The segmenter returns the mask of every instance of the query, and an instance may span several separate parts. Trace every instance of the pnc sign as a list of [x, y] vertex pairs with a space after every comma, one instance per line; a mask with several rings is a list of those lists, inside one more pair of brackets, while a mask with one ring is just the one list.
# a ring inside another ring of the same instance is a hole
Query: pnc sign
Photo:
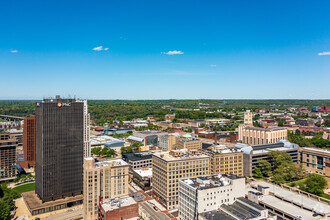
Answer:
[[61, 108], [62, 107], [70, 107], [71, 105], [71, 103], [59, 103], [61, 102], [57, 103], [57, 107]]

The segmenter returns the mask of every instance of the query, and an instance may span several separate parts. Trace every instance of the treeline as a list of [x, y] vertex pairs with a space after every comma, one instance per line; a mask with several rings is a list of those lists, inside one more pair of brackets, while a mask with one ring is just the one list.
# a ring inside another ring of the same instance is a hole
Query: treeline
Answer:
[[314, 147], [319, 148], [330, 149], [330, 140], [323, 139], [322, 137], [322, 133], [318, 134], [317, 134], [312, 138], [306, 138], [302, 135], [301, 135], [299, 130], [295, 130], [297, 131], [295, 133], [288, 131], [288, 139], [290, 142], [298, 144], [301, 147]]
[[[253, 110], [258, 109], [285, 109], [289, 107], [304, 107], [311, 108], [314, 106], [321, 106], [325, 105], [330, 106], [330, 100], [210, 100], [206, 99], [186, 100], [175, 100], [172, 99], [168, 100], [88, 100], [89, 110], [91, 115], [91, 119], [100, 125], [107, 122], [110, 123], [115, 119], [122, 120], [130, 120], [134, 118], [146, 118], [148, 114], [161, 119], [167, 114], [174, 113], [169, 110], [162, 107], [166, 106], [170, 106], [174, 108], [182, 108], [193, 109], [201, 107], [201, 111], [177, 111], [175, 112], [183, 117], [180, 118], [193, 119], [216, 118], [222, 117], [225, 118], [231, 117], [215, 111], [219, 109], [226, 112], [236, 113], [244, 111], [247, 109]], [[35, 114], [35, 106], [36, 100], [26, 100], [24, 101], [0, 101], [0, 114], [22, 116], [28, 116], [31, 114]], [[206, 113], [206, 111], [212, 111], [216, 113]]]
[[15, 207], [14, 199], [18, 198], [22, 195], [16, 191], [7, 187], [7, 183], [3, 183], [1, 184], [0, 195], [0, 219], [8, 219], [10, 215], [11, 210]]
[[175, 118], [178, 119], [205, 119], [210, 118], [208, 119], [215, 118], [223, 118], [230, 119], [231, 117], [230, 115], [224, 114], [220, 112], [208, 113], [204, 111], [175, 111]]

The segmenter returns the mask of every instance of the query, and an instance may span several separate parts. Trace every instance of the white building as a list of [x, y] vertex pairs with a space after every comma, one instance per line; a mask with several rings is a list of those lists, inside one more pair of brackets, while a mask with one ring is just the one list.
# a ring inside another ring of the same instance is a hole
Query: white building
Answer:
[[89, 157], [91, 156], [91, 152], [90, 135], [90, 114], [88, 112], [88, 107], [87, 100], [83, 100], [82, 102], [84, 103], [84, 135], [83, 133], [84, 140], [83, 138], [84, 146], [84, 158]]
[[211, 175], [211, 176], [192, 178], [191, 179], [179, 180], [179, 215], [180, 219], [185, 220], [190, 220], [197, 219], [199, 214], [201, 213], [219, 209], [221, 205], [225, 204], [229, 205], [234, 203], [238, 197], [245, 197], [245, 178], [232, 175]]

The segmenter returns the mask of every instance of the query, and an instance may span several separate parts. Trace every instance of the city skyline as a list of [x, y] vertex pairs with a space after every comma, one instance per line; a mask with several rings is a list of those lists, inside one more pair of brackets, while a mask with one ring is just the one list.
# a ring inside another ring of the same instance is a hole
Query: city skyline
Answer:
[[155, 99], [330, 99], [330, 67], [330, 16], [327, 10], [330, 5], [329, 1], [279, 1], [272, 3], [261, 1], [233, 1], [229, 2], [217, 1], [138, 1], [97, 1], [92, 4], [85, 1], [50, 1], [46, 3], [35, 0], [27, 2], [2, 2], [0, 9], [0, 77], [7, 80], [0, 88], [0, 99], [40, 99], [58, 94], [76, 96], [85, 99], [123, 99], [132, 100]]

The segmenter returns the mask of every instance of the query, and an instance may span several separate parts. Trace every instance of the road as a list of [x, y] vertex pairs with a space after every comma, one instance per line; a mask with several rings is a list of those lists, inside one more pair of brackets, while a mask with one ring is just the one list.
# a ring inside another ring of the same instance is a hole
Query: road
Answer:
[[141, 202], [143, 203], [140, 203], [143, 208], [151, 215], [151, 219], [158, 220], [169, 220], [170, 218], [168, 216], [161, 212], [158, 212], [146, 202]]

